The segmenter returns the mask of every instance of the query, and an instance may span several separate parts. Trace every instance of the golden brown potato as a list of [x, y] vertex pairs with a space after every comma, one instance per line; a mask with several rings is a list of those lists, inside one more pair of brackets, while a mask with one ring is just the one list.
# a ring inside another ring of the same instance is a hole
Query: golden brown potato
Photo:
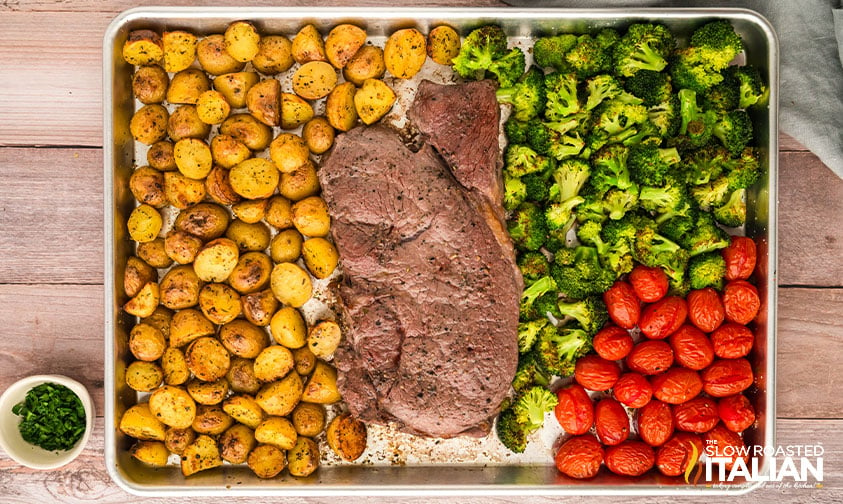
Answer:
[[161, 302], [165, 307], [175, 310], [189, 308], [198, 304], [198, 298], [201, 287], [201, 282], [195, 273], [191, 265], [180, 265], [172, 268], [165, 275], [160, 284]]
[[333, 273], [337, 266], [339, 261], [338, 253], [333, 244], [324, 238], [311, 238], [304, 242], [302, 246], [302, 255], [306, 266], [309, 272], [315, 277], [319, 279], [327, 278]]
[[133, 327], [130, 333], [129, 344], [130, 351], [136, 359], [143, 361], [151, 362], [156, 360], [162, 356], [167, 346], [166, 340], [163, 335], [158, 329], [146, 324], [141, 323]]
[[260, 47], [260, 36], [254, 26], [250, 23], [246, 21], [237, 21], [230, 24], [227, 28], [224, 35], [225, 47], [229, 55], [238, 62], [248, 62], [252, 60], [258, 52]]
[[[185, 138], [193, 138], [204, 139], [210, 134], [210, 125], [202, 122], [194, 105], [183, 105], [176, 108], [170, 116], [167, 125], [167, 133], [172, 141], [176, 142]], [[173, 160], [175, 164], [175, 152], [173, 152]]]
[[252, 154], [248, 147], [230, 135], [224, 135], [220, 134], [213, 137], [211, 141], [211, 152], [215, 163], [227, 169], [229, 169], [239, 163], [249, 158]]
[[164, 443], [159, 441], [137, 441], [130, 449], [129, 453], [134, 458], [147, 465], [154, 467], [163, 467], [167, 464], [169, 453]]
[[168, 203], [176, 208], [183, 210], [202, 201], [207, 194], [205, 184], [200, 180], [196, 180], [186, 177], [179, 172], [164, 172], [164, 190]]
[[269, 415], [280, 416], [285, 416], [292, 412], [292, 411], [301, 399], [303, 387], [302, 381], [298, 374], [294, 372], [290, 372], [285, 377], [280, 380], [264, 385], [260, 390], [255, 398], [256, 403]]
[[276, 312], [273, 316], [270, 323], [270, 330], [273, 340], [280, 345], [292, 349], [296, 349], [302, 347], [306, 344], [307, 332], [305, 321], [300, 312], [296, 309], [286, 305]]
[[165, 351], [161, 359], [161, 363], [164, 376], [164, 382], [168, 385], [180, 385], [186, 383], [190, 376], [190, 372], [187, 366], [185, 357], [183, 352], [178, 348], [170, 346]]
[[247, 252], [241, 256], [233, 272], [229, 277], [228, 281], [230, 285], [242, 294], [246, 294], [258, 291], [264, 289], [270, 281], [270, 276], [272, 273], [272, 261], [267, 255], [261, 252]]
[[203, 336], [190, 343], [185, 353], [188, 367], [197, 378], [204, 381], [213, 382], [225, 376], [230, 365], [230, 355], [223, 345], [216, 338], [208, 336]]
[[196, 433], [214, 436], [219, 436], [234, 424], [234, 420], [218, 405], [200, 405], [197, 406], [197, 412], [195, 417], [191, 426]]
[[293, 201], [298, 201], [318, 193], [320, 189], [319, 181], [315, 165], [309, 161], [290, 173], [282, 173], [279, 185], [279, 191], [282, 196]]
[[147, 152], [147, 161], [150, 167], [163, 172], [177, 170], [173, 154], [174, 144], [167, 140], [163, 140], [154, 143], [149, 148]]
[[156, 238], [155, 240], [148, 242], [138, 244], [136, 249], [138, 256], [151, 266], [155, 268], [167, 268], [172, 265], [172, 260], [166, 253], [163, 238]]
[[207, 124], [220, 124], [230, 115], [231, 108], [225, 97], [221, 92], [214, 90], [209, 90], [202, 93], [199, 97], [196, 104], [197, 114], [201, 121]]
[[231, 360], [231, 365], [227, 374], [226, 378], [230, 385], [231, 390], [236, 394], [256, 394], [259, 390], [262, 384], [254, 375], [253, 360], [235, 357]]
[[171, 427], [182, 428], [190, 427], [196, 414], [196, 405], [194, 401], [184, 389], [174, 386], [164, 385], [152, 392], [149, 398], [149, 408], [153, 415], [166, 425]]
[[318, 61], [311, 61], [299, 67], [292, 76], [292, 87], [294, 92], [299, 96], [307, 100], [318, 100], [328, 95], [332, 89], [336, 86], [338, 78], [336, 70], [332, 65], [326, 62]]
[[271, 275], [271, 288], [278, 301], [291, 307], [298, 308], [305, 304], [312, 297], [312, 283], [309, 275], [300, 267], [294, 263], [279, 263], [273, 269]]
[[181, 468], [183, 476], [190, 476], [198, 472], [221, 466], [223, 462], [219, 452], [219, 447], [214, 439], [206, 435], [199, 435], [190, 445], [186, 447], [181, 457]]
[[269, 199], [264, 218], [267, 223], [277, 229], [283, 229], [292, 227], [292, 212], [291, 214], [292, 203], [284, 197], [276, 195]]
[[226, 232], [226, 237], [234, 241], [238, 246], [241, 251], [263, 251], [269, 246], [271, 235], [269, 228], [263, 222], [247, 223], [238, 219], [236, 219], [231, 222]]
[[293, 411], [291, 415], [291, 420], [297, 433], [301, 436], [314, 437], [318, 435], [324, 430], [326, 421], [326, 414], [324, 406], [319, 404], [300, 402]]
[[196, 58], [196, 52], [197, 40], [196, 36], [191, 33], [183, 31], [163, 32], [163, 45], [164, 53], [163, 57], [164, 67], [167, 72], [179, 72], [190, 67]]
[[152, 440], [163, 441], [165, 438], [165, 433], [166, 427], [151, 411], [148, 403], [140, 403], [131, 407], [124, 412], [120, 420], [119, 427], [120, 431], [127, 435], [136, 439], [145, 440]]
[[259, 151], [265, 149], [269, 144], [272, 139], [272, 131], [270, 127], [260, 122], [250, 114], [246, 113], [242, 114], [233, 114], [220, 125], [220, 133], [232, 136], [253, 151]]
[[278, 475], [286, 467], [286, 455], [282, 450], [272, 445], [267, 444], [259, 445], [248, 454], [247, 463], [249, 467], [258, 478], [267, 479], [272, 478]]
[[245, 198], [251, 199], [266, 198], [272, 195], [279, 181], [279, 173], [271, 161], [261, 158], [250, 158], [238, 164], [231, 169], [229, 176], [232, 187], [236, 192]]
[[132, 84], [133, 94], [142, 104], [153, 104], [160, 103], [164, 101], [169, 83], [169, 76], [159, 65], [150, 65], [139, 67], [133, 75]]
[[213, 83], [216, 90], [223, 94], [230, 106], [235, 109], [246, 107], [246, 94], [253, 85], [257, 84], [260, 78], [258, 74], [254, 72], [235, 72], [217, 76], [214, 80]]
[[163, 44], [160, 35], [150, 30], [135, 30], [130, 32], [126, 41], [122, 49], [122, 54], [125, 61], [130, 64], [138, 66], [143, 65], [147, 65], [159, 62], [163, 57], [164, 53]]
[[207, 243], [199, 252], [194, 260], [194, 269], [201, 281], [209, 282], [225, 282], [237, 264], [239, 257], [239, 250], [237, 244], [228, 238], [219, 238]]
[[332, 404], [342, 399], [336, 383], [337, 377], [337, 373], [335, 368], [329, 364], [321, 360], [317, 360], [314, 370], [303, 391], [302, 396], [302, 401], [323, 404]]
[[223, 167], [219, 165], [215, 165], [211, 170], [205, 180], [205, 186], [207, 194], [215, 202], [222, 205], [231, 205], [238, 202], [242, 199], [233, 189], [230, 184], [229, 169]]
[[458, 33], [452, 27], [445, 25], [440, 25], [431, 30], [428, 35], [427, 53], [430, 58], [435, 62], [442, 65], [453, 65], [452, 59], [459, 54], [460, 46], [460, 38]]
[[300, 136], [292, 133], [281, 133], [272, 141], [269, 147], [269, 151], [270, 157], [280, 172], [287, 173], [292, 172], [305, 163], [309, 161], [309, 151], [305, 142]]
[[187, 104], [196, 105], [201, 94], [210, 89], [210, 82], [205, 73], [200, 70], [189, 68], [176, 73], [173, 77], [168, 88], [166, 98], [168, 102], [175, 104]]
[[332, 127], [341, 131], [347, 131], [354, 127], [358, 118], [354, 102], [354, 96], [356, 93], [356, 88], [352, 82], [345, 82], [333, 88], [326, 101], [326, 117]]
[[163, 139], [167, 134], [167, 125], [169, 117], [167, 110], [163, 106], [156, 104], [152, 104], [141, 107], [133, 116], [130, 121], [130, 132], [135, 140], [146, 145], [151, 145]]
[[397, 98], [395, 93], [386, 83], [381, 80], [373, 79], [367, 79], [354, 96], [354, 102], [357, 113], [362, 122], [368, 125], [378, 121], [391, 109]]
[[343, 413], [332, 420], [327, 429], [326, 434], [328, 445], [335, 453], [343, 459], [349, 461], [353, 461], [357, 459], [362, 455], [366, 448], [367, 436], [366, 427], [364, 423], [354, 418], [348, 413]]
[[132, 211], [127, 223], [130, 236], [134, 240], [138, 242], [146, 242], [154, 240], [158, 235], [162, 227], [163, 223], [160, 213], [153, 207], [147, 204], [141, 204]]
[[298, 435], [293, 425], [287, 418], [275, 416], [271, 416], [264, 419], [254, 432], [255, 437], [258, 442], [273, 445], [284, 450], [292, 449], [295, 444]]
[[123, 282], [126, 295], [134, 298], [145, 284], [158, 281], [158, 274], [157, 270], [145, 262], [141, 259], [132, 256], [128, 258], [124, 273], [124, 278]]
[[249, 112], [259, 121], [269, 126], [278, 126], [281, 121], [281, 89], [279, 81], [272, 78], [268, 78], [256, 84], [249, 89], [246, 94], [246, 101]]
[[222, 403], [228, 394], [230, 387], [229, 383], [224, 377], [213, 382], [197, 380], [191, 380], [187, 383], [186, 390], [198, 405], [216, 405]]
[[136, 168], [132, 174], [129, 181], [129, 187], [133, 195], [138, 202], [147, 204], [154, 207], [159, 208], [166, 206], [167, 202], [164, 187], [164, 173], [147, 166]]
[[232, 464], [241, 464], [246, 462], [249, 453], [253, 450], [257, 443], [254, 436], [254, 432], [248, 427], [242, 424], [235, 424], [225, 431], [220, 438], [219, 442], [221, 449], [221, 455], [222, 459]]
[[192, 263], [199, 251], [203, 245], [202, 240], [197, 237], [183, 231], [173, 229], [167, 234], [164, 240], [165, 251], [169, 258], [177, 263], [182, 265]]
[[302, 132], [302, 136], [310, 152], [317, 154], [322, 154], [331, 148], [333, 144], [335, 136], [334, 129], [324, 117], [318, 116], [308, 121], [304, 126]]
[[426, 40], [421, 32], [412, 28], [395, 31], [387, 40], [384, 47], [384, 59], [386, 68], [393, 76], [404, 79], [412, 78], [422, 67], [427, 57]]
[[270, 242], [270, 254], [273, 261], [277, 263], [288, 262], [295, 262], [301, 254], [301, 250], [303, 238], [299, 232], [295, 229], [284, 229], [277, 234]]
[[296, 372], [302, 376], [308, 376], [315, 368], [317, 359], [307, 346], [303, 346], [300, 348], [293, 350], [295, 366]]
[[278, 308], [278, 302], [272, 293], [271, 288], [261, 291], [247, 294], [241, 297], [242, 313], [249, 322], [258, 326], [265, 326], [269, 325], [272, 317]]
[[330, 218], [327, 206], [323, 199], [317, 196], [311, 196], [295, 203], [292, 207], [292, 217], [293, 223], [297, 230], [303, 235], [311, 237], [326, 237], [330, 229]]
[[366, 79], [379, 79], [384, 76], [386, 69], [382, 49], [375, 46], [368, 45], [360, 48], [343, 69], [343, 74], [346, 81], [350, 81], [359, 87]]
[[260, 72], [267, 75], [274, 75], [286, 71], [293, 65], [294, 61], [292, 55], [292, 43], [288, 38], [278, 35], [269, 35], [261, 38], [258, 52], [252, 60], [252, 65]]
[[184, 309], [175, 313], [171, 319], [170, 328], [170, 346], [175, 347], [182, 347], [201, 337], [213, 335], [215, 331], [213, 323], [204, 316], [200, 311], [193, 309]]
[[293, 369], [294, 365], [293, 356], [290, 350], [280, 345], [272, 345], [263, 349], [255, 359], [254, 366], [255, 377], [264, 382], [271, 382], [282, 378]]
[[160, 366], [152, 362], [138, 360], [131, 363], [127, 368], [125, 372], [125, 380], [127, 385], [133, 390], [140, 392], [149, 392], [153, 390], [163, 383], [163, 372]]
[[229, 397], [224, 401], [223, 406], [224, 411], [237, 421], [253, 429], [259, 425], [265, 416], [264, 411], [252, 396], [244, 394]]
[[166, 430], [164, 442], [167, 449], [174, 454], [181, 455], [187, 447], [194, 442], [196, 435], [194, 431], [190, 428], [180, 429], [170, 427]]
[[260, 222], [264, 218], [269, 199], [256, 199], [258, 200], [246, 199], [232, 206], [232, 212], [236, 218], [241, 220], [246, 223], [251, 224]]
[[342, 69], [364, 44], [367, 36], [364, 30], [356, 26], [349, 24], [339, 24], [332, 29], [328, 34], [325, 40], [325, 49], [326, 55], [331, 64], [338, 69]]
[[225, 38], [221, 33], [208, 36], [200, 41], [197, 46], [197, 58], [202, 68], [208, 73], [212, 75], [220, 75], [239, 72], [243, 69], [246, 63], [238, 61], [231, 56], [226, 50]]
[[308, 346], [315, 355], [320, 358], [327, 358], [335, 352], [341, 342], [342, 334], [339, 325], [333, 321], [326, 320], [320, 322], [311, 328], [308, 334], [307, 340]]
[[297, 63], [302, 64], [312, 61], [327, 61], [324, 42], [320, 34], [314, 25], [310, 24], [303, 27], [296, 35], [292, 41], [291, 48], [292, 56]]
[[225, 324], [234, 320], [241, 314], [241, 304], [240, 295], [232, 288], [226, 284], [218, 283], [209, 283], [200, 290], [199, 299], [199, 305], [204, 315], [212, 322], [219, 325]]
[[174, 148], [174, 155], [179, 172], [185, 176], [192, 179], [205, 179], [213, 166], [213, 161], [210, 148], [203, 140], [195, 138], [184, 138], [177, 141]]
[[230, 215], [227, 210], [219, 205], [211, 203], [199, 203], [180, 212], [175, 221], [174, 228], [190, 233], [206, 242], [223, 236], [230, 220]]
[[288, 469], [291, 476], [300, 477], [305, 477], [310, 475], [318, 469], [320, 461], [320, 455], [318, 446], [315, 441], [306, 437], [298, 437], [296, 443], [293, 448], [288, 451]]
[[281, 127], [284, 129], [295, 129], [313, 118], [314, 114], [313, 108], [308, 102], [296, 95], [291, 93], [282, 93], [281, 118]]
[[161, 297], [159, 284], [154, 282], [149, 282], [143, 286], [136, 296], [132, 298], [125, 304], [123, 308], [126, 313], [143, 318], [150, 316], [155, 310], [159, 304]]
[[232, 355], [243, 358], [253, 359], [259, 355], [270, 343], [268, 336], [265, 330], [245, 320], [239, 319], [230, 322], [221, 327], [219, 333], [219, 339], [222, 344]]
[[156, 328], [164, 335], [165, 339], [169, 339], [169, 328], [174, 312], [168, 308], [159, 305], [150, 316], [142, 319], [141, 322]]

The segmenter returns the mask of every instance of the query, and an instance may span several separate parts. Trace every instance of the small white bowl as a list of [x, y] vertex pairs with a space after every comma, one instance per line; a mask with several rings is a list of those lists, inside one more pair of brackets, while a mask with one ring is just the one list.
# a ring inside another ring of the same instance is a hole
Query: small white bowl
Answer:
[[[55, 469], [71, 462], [82, 452], [93, 430], [94, 408], [91, 398], [86, 388], [78, 382], [70, 378], [59, 375], [36, 375], [19, 380], [6, 389], [0, 397], [0, 447], [14, 460], [23, 465], [34, 469], [43, 470]], [[20, 417], [12, 412], [13, 407], [25, 399], [27, 393], [33, 388], [47, 382], [64, 385], [76, 394], [81, 401], [85, 409], [86, 421], [85, 431], [81, 439], [70, 450], [54, 452], [45, 450], [39, 447], [26, 442], [22, 437], [19, 430]]]

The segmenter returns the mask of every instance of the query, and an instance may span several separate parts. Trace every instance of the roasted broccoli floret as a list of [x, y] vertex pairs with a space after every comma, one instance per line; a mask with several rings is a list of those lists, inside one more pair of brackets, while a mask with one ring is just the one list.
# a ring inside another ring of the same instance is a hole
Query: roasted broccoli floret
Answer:
[[696, 48], [703, 48], [706, 52], [706, 57], [710, 60], [712, 65], [721, 69], [726, 68], [729, 64], [743, 49], [742, 41], [739, 35], [735, 32], [734, 28], [730, 22], [725, 20], [718, 20], [707, 23], [695, 30], [692, 34], [689, 45]]
[[598, 44], [602, 47], [608, 49], [615, 45], [621, 38], [621, 36], [616, 29], [609, 28], [604, 28], [595, 34], [594, 37]]
[[529, 284], [549, 274], [549, 262], [543, 253], [539, 251], [528, 251], [518, 255], [517, 264], [525, 280], [525, 284]]
[[527, 192], [526, 186], [521, 179], [505, 173], [503, 178], [504, 184], [503, 205], [508, 212], [513, 210], [526, 200]]
[[686, 152], [682, 159], [682, 167], [685, 182], [691, 185], [699, 185], [706, 184], [719, 177], [724, 170], [730, 157], [728, 151], [720, 145], [714, 144], [709, 144], [702, 148]]
[[544, 369], [540, 366], [536, 360], [534, 351], [529, 353], [520, 354], [518, 360], [518, 366], [512, 384], [515, 392], [519, 394], [536, 385], [548, 387], [550, 377]]
[[677, 51], [671, 67], [671, 74], [675, 83], [678, 87], [691, 89], [697, 92], [702, 92], [722, 82], [724, 77], [721, 73], [742, 50], [742, 43], [740, 38], [735, 32], [730, 22], [721, 20], [709, 23], [697, 29], [692, 35], [689, 47]]
[[655, 214], [655, 219], [657, 224], [665, 221], [676, 216], [687, 216], [692, 207], [691, 200], [687, 193], [684, 184], [676, 180], [672, 177], [669, 177], [664, 186], [642, 186], [640, 191], [638, 200], [641, 207], [646, 210]]
[[517, 398], [513, 405], [513, 409], [516, 415], [518, 423], [525, 425], [530, 432], [537, 430], [543, 425], [545, 414], [553, 411], [558, 401], [556, 395], [546, 388], [541, 386], [534, 386], [527, 390]]
[[719, 290], [723, 288], [726, 268], [725, 261], [721, 254], [717, 252], [709, 252], [692, 257], [689, 262], [688, 269], [688, 276], [690, 283], [690, 288], [695, 289], [702, 289], [706, 287], [712, 287]]
[[728, 227], [738, 227], [744, 225], [746, 222], [747, 209], [746, 202], [746, 189], [737, 189], [731, 193], [725, 203], [721, 206], [714, 209], [712, 213], [716, 221], [721, 224]]
[[610, 144], [602, 148], [593, 154], [590, 159], [592, 166], [592, 172], [589, 182], [594, 189], [598, 191], [606, 191], [613, 187], [621, 189], [627, 189], [633, 186], [634, 182], [630, 179], [630, 174], [627, 162], [629, 155], [629, 148], [620, 144]]
[[545, 209], [545, 217], [547, 228], [552, 232], [557, 232], [564, 237], [572, 226], [576, 219], [574, 211], [584, 200], [582, 197], [577, 196], [559, 203], [555, 202], [548, 205]]
[[619, 95], [622, 91], [622, 87], [616, 78], [607, 74], [601, 74], [593, 77], [587, 80], [586, 85], [587, 98], [585, 108], [587, 110], [592, 110], [605, 100], [611, 99]]
[[720, 83], [713, 86], [698, 95], [702, 102], [703, 107], [708, 110], [712, 110], [720, 115], [734, 109], [740, 108], [740, 86], [739, 82], [732, 74], [729, 70], [735, 67], [730, 67], [722, 73], [723, 79]]
[[551, 121], [560, 121], [571, 115], [580, 111], [581, 109], [577, 94], [577, 86], [578, 82], [575, 74], [568, 73], [555, 72], [545, 75], [545, 90], [546, 94], [545, 117]]
[[591, 170], [590, 166], [587, 161], [580, 159], [566, 159], [558, 164], [553, 172], [552, 176], [558, 191], [557, 201], [565, 202], [579, 195], [580, 191], [590, 176]]
[[516, 47], [509, 50], [505, 55], [498, 59], [494, 60], [488, 68], [488, 71], [494, 75], [501, 87], [508, 88], [513, 86], [524, 73], [525, 69], [525, 57], [523, 51]]
[[648, 119], [655, 129], [659, 136], [663, 138], [671, 137], [676, 135], [681, 125], [681, 121], [680, 102], [677, 95], [672, 95], [665, 101], [648, 108]]
[[468, 79], [482, 79], [493, 62], [507, 55], [507, 36], [501, 27], [496, 25], [486, 25], [474, 30], [467, 35], [461, 45], [459, 53], [453, 60], [453, 69], [462, 77]]
[[632, 178], [641, 185], [658, 186], [665, 184], [669, 175], [673, 170], [673, 166], [681, 160], [678, 152], [676, 148], [669, 148], [663, 149], [651, 144], [641, 144], [631, 147], [628, 160], [628, 164]]
[[762, 77], [758, 69], [752, 66], [731, 66], [724, 72], [732, 78], [737, 81], [738, 93], [739, 99], [736, 108], [740, 108], [744, 109], [758, 105], [766, 105], [769, 97], [769, 89], [764, 82]]
[[723, 79], [721, 73], [722, 69], [712, 65], [706, 58], [707, 52], [703, 49], [692, 47], [687, 47], [676, 51], [670, 67], [670, 74], [676, 87], [702, 92], [720, 83]]
[[668, 57], [675, 48], [675, 41], [673, 35], [665, 26], [658, 24], [641, 23], [631, 25], [624, 36], [614, 45], [613, 53], [614, 61], [614, 70], [617, 75], [629, 77], [641, 70], [662, 71], [666, 66]]
[[540, 38], [535, 41], [533, 48], [533, 56], [536, 64], [542, 67], [551, 67], [559, 71], [569, 71], [568, 63], [565, 59], [567, 54], [577, 43], [577, 36], [570, 34], [563, 34], [554, 36]]
[[606, 222], [602, 227], [600, 234], [603, 241], [609, 243], [614, 243], [625, 242], [631, 245], [634, 243], [638, 228], [649, 227], [654, 227], [655, 223], [648, 217], [633, 213], [628, 213], [619, 220]]
[[752, 122], [748, 114], [742, 110], [735, 110], [727, 113], [714, 125], [713, 131], [713, 135], [718, 138], [725, 147], [734, 155], [740, 154], [752, 139], [753, 135]]
[[528, 145], [540, 154], [547, 155], [559, 160], [577, 155], [580, 151], [572, 152], [565, 152], [565, 146], [579, 139], [574, 131], [579, 127], [581, 119], [575, 115], [566, 119], [558, 121], [543, 121], [536, 119], [530, 121], [527, 126], [526, 135]]
[[685, 215], [675, 216], [669, 219], [662, 221], [658, 226], [658, 232], [662, 235], [675, 242], [680, 243], [688, 232], [689, 233], [695, 224], [697, 216], [697, 210], [693, 208]]
[[549, 185], [548, 181], [543, 173], [532, 173], [522, 177], [522, 181], [526, 187], [526, 200], [540, 202], [547, 200], [549, 193]]
[[594, 110], [593, 121], [594, 132], [603, 135], [604, 143], [614, 143], [621, 142], [627, 138], [635, 135], [639, 131], [637, 126], [649, 120], [647, 108], [642, 105], [633, 103], [627, 103], [617, 97], [610, 100], [605, 101]]
[[504, 131], [508, 144], [527, 144], [527, 133], [528, 123], [526, 122], [519, 121], [509, 118], [504, 124]]
[[495, 92], [498, 102], [512, 105], [511, 117], [518, 121], [526, 121], [543, 115], [545, 102], [544, 73], [536, 67], [531, 67], [527, 72], [523, 74], [513, 86], [500, 88]]
[[698, 105], [696, 92], [689, 89], [681, 89], [678, 94], [680, 102], [680, 113], [681, 121], [679, 133], [687, 136], [688, 142], [691, 147], [701, 147], [708, 143], [712, 135], [714, 126], [717, 121], [717, 116], [715, 112], [702, 110]]
[[691, 187], [689, 191], [690, 194], [701, 210], [707, 211], [715, 207], [722, 206], [726, 200], [730, 192], [730, 187], [728, 178], [723, 175], [707, 183]]
[[714, 218], [709, 212], [699, 212], [694, 226], [682, 239], [681, 244], [691, 257], [727, 247], [730, 242], [729, 235], [722, 229], [716, 225]]
[[578, 37], [575, 46], [571, 48], [565, 56], [565, 60], [569, 69], [575, 73], [581, 79], [586, 78], [611, 70], [612, 64], [611, 52], [604, 46], [594, 38], [587, 34]]
[[672, 95], [672, 86], [668, 75], [661, 72], [650, 70], [641, 70], [625, 80], [624, 86], [627, 91], [643, 100], [643, 104], [649, 107], [667, 101]]
[[506, 147], [504, 157], [504, 170], [506, 174], [515, 177], [520, 177], [531, 173], [544, 172], [552, 167], [552, 159], [538, 153], [527, 145], [519, 144], [511, 144]]
[[686, 282], [686, 270], [689, 258], [689, 252], [677, 244], [656, 232], [654, 228], [649, 227], [638, 230], [634, 246], [634, 256], [637, 261], [647, 266], [660, 268], [665, 272], [672, 284], [681, 285]]
[[609, 219], [616, 220], [620, 219], [628, 212], [632, 210], [637, 206], [639, 199], [639, 188], [637, 184], [632, 184], [634, 185], [626, 189], [611, 188], [604, 194], [602, 199], [603, 209]]
[[554, 257], [554, 262], [551, 266], [551, 275], [557, 284], [558, 290], [570, 298], [581, 299], [592, 294], [601, 294], [610, 287], [617, 278], [617, 274], [610, 269], [604, 268], [600, 261], [596, 248], [587, 246], [577, 246], [572, 249], [564, 248], [557, 251]]
[[540, 333], [534, 349], [537, 362], [550, 374], [563, 377], [573, 375], [575, 367], [576, 360], [589, 352], [592, 347], [592, 339], [586, 331], [576, 326], [557, 328], [552, 325], [547, 325]]
[[589, 296], [581, 300], [569, 302], [561, 301], [558, 304], [558, 308], [561, 314], [575, 319], [579, 322], [580, 327], [592, 336], [600, 330], [608, 320], [608, 314], [606, 306], [600, 297], [596, 296]]
[[526, 426], [519, 423], [514, 411], [511, 407], [503, 410], [497, 418], [496, 431], [498, 438], [504, 446], [514, 453], [523, 453], [526, 448], [529, 431]]
[[544, 213], [538, 205], [528, 202], [520, 204], [514, 211], [507, 223], [507, 228], [515, 246], [520, 250], [535, 251], [539, 249], [546, 239], [547, 229], [547, 225]]
[[605, 193], [597, 192], [589, 192], [583, 191], [582, 201], [576, 208], [576, 221], [580, 223], [589, 221], [604, 222], [608, 218], [603, 200]]
[[519, 310], [521, 319], [525, 321], [534, 320], [546, 315], [543, 313], [535, 314], [533, 306], [537, 299], [546, 294], [551, 293], [555, 294], [557, 291], [557, 286], [555, 280], [550, 276], [545, 276], [535, 281], [523, 291], [520, 300], [520, 305]]
[[740, 156], [728, 163], [729, 170], [726, 176], [731, 190], [740, 189], [747, 189], [753, 185], [757, 181], [760, 176], [760, 163], [756, 149], [747, 147], [742, 151]]
[[532, 348], [537, 338], [539, 333], [544, 326], [550, 323], [548, 319], [543, 317], [539, 319], [518, 323], [518, 340], [519, 352], [523, 354], [529, 352]]

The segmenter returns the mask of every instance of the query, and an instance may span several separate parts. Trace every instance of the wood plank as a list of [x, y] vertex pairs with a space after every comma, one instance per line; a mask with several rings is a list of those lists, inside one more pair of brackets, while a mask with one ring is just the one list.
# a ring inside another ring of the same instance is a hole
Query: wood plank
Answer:
[[779, 149], [781, 152], [790, 151], [808, 151], [800, 142], [789, 135], [783, 132], [781, 132], [779, 136]]

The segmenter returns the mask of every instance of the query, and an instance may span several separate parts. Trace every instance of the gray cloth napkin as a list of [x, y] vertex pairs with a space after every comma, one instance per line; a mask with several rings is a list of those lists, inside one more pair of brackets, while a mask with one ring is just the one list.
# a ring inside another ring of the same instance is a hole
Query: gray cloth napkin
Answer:
[[625, 7], [743, 7], [757, 11], [769, 20], [777, 32], [780, 48], [780, 129], [800, 142], [817, 155], [830, 169], [843, 179], [843, 64], [843, 11], [840, 7], [840, 0], [740, 0], [736, 1], [696, 0], [689, 2], [678, 0], [503, 0], [508, 4], [521, 7], [563, 7], [570, 8]]

